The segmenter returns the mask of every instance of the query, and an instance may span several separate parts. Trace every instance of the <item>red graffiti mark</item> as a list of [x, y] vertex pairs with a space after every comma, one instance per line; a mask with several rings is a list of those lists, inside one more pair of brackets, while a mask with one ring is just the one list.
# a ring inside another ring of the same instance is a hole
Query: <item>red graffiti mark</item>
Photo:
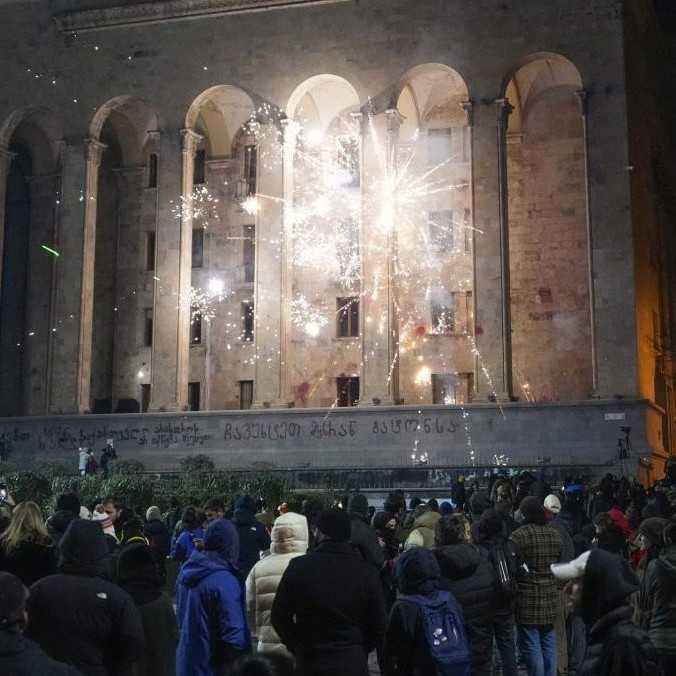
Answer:
[[416, 327], [415, 333], [417, 337], [422, 337], [426, 334], [426, 330], [425, 326], [420, 326]]
[[475, 335], [483, 335], [483, 329], [482, 327], [477, 325], [476, 327], [475, 325]]
[[307, 398], [311, 388], [311, 384], [304, 382], [294, 387], [294, 391], [296, 400], [300, 401], [302, 405], [307, 405]]

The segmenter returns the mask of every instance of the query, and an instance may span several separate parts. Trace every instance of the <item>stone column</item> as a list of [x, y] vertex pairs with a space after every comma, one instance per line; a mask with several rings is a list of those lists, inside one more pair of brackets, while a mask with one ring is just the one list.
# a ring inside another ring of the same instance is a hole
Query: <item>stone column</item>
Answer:
[[[201, 136], [190, 129], [182, 129], [179, 135], [168, 133], [162, 134], [160, 145], [158, 188], [158, 224], [156, 236], [156, 271], [153, 318], [153, 340], [151, 362], [151, 410], [175, 411], [184, 409], [187, 405], [188, 388], [191, 268], [192, 250], [192, 207], [190, 199], [193, 190], [194, 158]], [[181, 141], [180, 154], [182, 161], [179, 165], [179, 137]]]
[[590, 325], [590, 342], [592, 373], [592, 397], [598, 397], [598, 370], [596, 336], [596, 309], [594, 279], [593, 232], [591, 214], [590, 154], [589, 149], [588, 108], [588, 93], [584, 90], [580, 90], [576, 92], [578, 99], [583, 128], [585, 180], [586, 220], [588, 293], [589, 297]]
[[284, 407], [288, 402], [286, 376], [286, 345], [285, 314], [288, 310], [287, 294], [286, 253], [287, 244], [284, 229], [284, 173], [282, 167], [263, 163], [260, 158], [264, 156], [272, 156], [283, 137], [273, 129], [260, 140], [258, 154], [257, 201], [258, 207], [256, 222], [254, 324], [255, 358], [254, 407]]
[[475, 271], [475, 336], [479, 375], [477, 389], [480, 397], [508, 401], [512, 394], [511, 371], [511, 340], [509, 278], [509, 250], [506, 139], [507, 122], [511, 107], [506, 99], [498, 99], [494, 102], [473, 108], [474, 125], [472, 135], [473, 208], [475, 228], [474, 239]]
[[397, 216], [396, 209], [396, 151], [401, 118], [397, 110], [391, 109], [380, 115], [365, 118], [365, 124], [362, 128], [362, 183], [363, 197], [361, 239], [360, 245], [362, 284], [360, 315], [360, 330], [362, 346], [362, 364], [360, 384], [360, 405], [367, 406], [375, 404], [392, 405], [398, 400], [398, 340], [396, 323], [394, 278]]
[[79, 340], [77, 376], [77, 412], [84, 413], [90, 409], [91, 366], [92, 349], [94, 281], [96, 232], [98, 181], [99, 169], [103, 151], [107, 146], [94, 139], [86, 139], [85, 146], [86, 168], [85, 172], [83, 249], [82, 258], [82, 283], [81, 281]]
[[53, 303], [52, 336], [49, 401], [50, 413], [76, 413], [79, 409], [79, 393], [80, 321], [83, 273], [85, 206], [85, 178], [88, 163], [85, 156], [85, 146], [80, 143], [62, 145], [60, 212], [58, 231], [55, 237], [55, 248], [61, 253], [55, 262], [55, 290]]

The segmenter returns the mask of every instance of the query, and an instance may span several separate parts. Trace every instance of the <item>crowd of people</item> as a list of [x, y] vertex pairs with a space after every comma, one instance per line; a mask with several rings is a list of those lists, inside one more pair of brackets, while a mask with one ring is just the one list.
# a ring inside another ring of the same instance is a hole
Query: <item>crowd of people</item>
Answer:
[[448, 489], [449, 500], [411, 498], [408, 504], [402, 491], [392, 491], [378, 511], [360, 491], [342, 498], [329, 508], [312, 499], [282, 504], [274, 511], [246, 494], [230, 505], [215, 496], [204, 504], [174, 505], [165, 515], [154, 505], [139, 516], [113, 496], [83, 506], [75, 493], [61, 495], [47, 520], [37, 504], [27, 501], [17, 504], [8, 496], [0, 517], [0, 675], [165, 676], [366, 676], [378, 672], [386, 676], [517, 676], [666, 675], [676, 673], [676, 458], [667, 465], [667, 476], [649, 491], [634, 481], [607, 475], [593, 487], [573, 479], [553, 488], [542, 474], [493, 475], [489, 481], [467, 485], [460, 476]]

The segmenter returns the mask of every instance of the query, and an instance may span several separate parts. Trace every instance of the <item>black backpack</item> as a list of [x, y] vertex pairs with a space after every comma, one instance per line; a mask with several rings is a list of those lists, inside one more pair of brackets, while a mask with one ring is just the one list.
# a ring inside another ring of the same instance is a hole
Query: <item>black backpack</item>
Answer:
[[503, 602], [510, 603], [515, 599], [518, 592], [518, 579], [522, 575], [523, 567], [520, 555], [514, 542], [508, 539], [504, 544], [493, 548], [490, 553], [490, 558], [496, 573], [497, 583], [497, 591]]

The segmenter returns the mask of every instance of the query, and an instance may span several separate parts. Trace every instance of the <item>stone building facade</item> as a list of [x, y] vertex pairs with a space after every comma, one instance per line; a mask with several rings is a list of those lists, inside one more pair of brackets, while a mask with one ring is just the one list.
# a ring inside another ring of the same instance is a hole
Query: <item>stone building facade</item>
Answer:
[[631, 37], [656, 39], [648, 0], [522, 0], [517, 7], [494, 0], [463, 2], [428, 0], [181, 0], [146, 2], [56, 0], [49, 2], [0, 2], [0, 47], [5, 74], [0, 92], [0, 223], [4, 224], [0, 321], [0, 414], [6, 417], [98, 413], [208, 411], [255, 408], [429, 405], [470, 407], [485, 402], [571, 406], [587, 400], [645, 400], [647, 444], [661, 461], [674, 449], [674, 281], [670, 266], [669, 209], [654, 197], [665, 190], [644, 185], [646, 144], [656, 130], [634, 113], [632, 91], [645, 79]]

